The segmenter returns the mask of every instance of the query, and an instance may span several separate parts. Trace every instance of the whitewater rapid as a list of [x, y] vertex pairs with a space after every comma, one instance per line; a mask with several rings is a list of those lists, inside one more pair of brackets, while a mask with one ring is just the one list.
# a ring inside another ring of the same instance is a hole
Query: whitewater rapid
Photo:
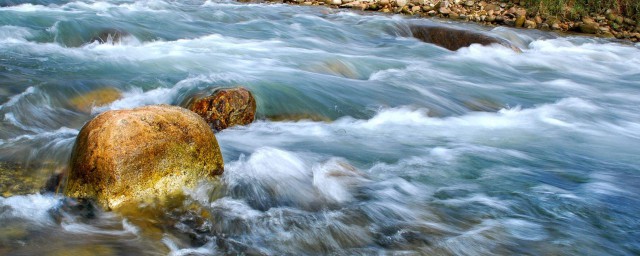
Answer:
[[[228, 129], [216, 134], [225, 162], [225, 172], [219, 185], [204, 184], [189, 193], [183, 210], [169, 211], [156, 219], [136, 220], [95, 209], [60, 195], [41, 193], [0, 197], [0, 234], [0, 254], [34, 255], [52, 252], [86, 252], [103, 255], [318, 254], [372, 254], [487, 255], [531, 254], [536, 255], [635, 255], [640, 253], [639, 232], [640, 156], [640, 46], [602, 39], [505, 28], [492, 28], [446, 21], [348, 12], [326, 8], [211, 1], [40, 0], [42, 1], [0, 1], [0, 161], [25, 166], [25, 176], [41, 174], [28, 168], [45, 166], [49, 175], [66, 167], [76, 135], [84, 123], [101, 112], [157, 104], [182, 104], [191, 94], [217, 87], [245, 86], [255, 94], [258, 108], [257, 120], [250, 125]], [[520, 54], [504, 47], [473, 45], [453, 52], [409, 37], [408, 23], [449, 26], [480, 31], [512, 42], [524, 51]], [[86, 113], [70, 107], [69, 99], [104, 87], [122, 91], [122, 98]], [[106, 28], [127, 31], [120, 41], [110, 45], [89, 41]], [[188, 206], [195, 204], [211, 214], [202, 220]], [[149, 228], [144, 221], [156, 222], [160, 229]]]

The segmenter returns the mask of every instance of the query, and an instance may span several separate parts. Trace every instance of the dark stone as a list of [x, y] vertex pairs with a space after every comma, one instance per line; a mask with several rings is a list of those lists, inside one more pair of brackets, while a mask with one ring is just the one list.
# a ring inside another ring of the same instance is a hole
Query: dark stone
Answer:
[[506, 47], [512, 49], [517, 52], [521, 52], [521, 50], [506, 40], [490, 36], [485, 34], [467, 30], [463, 30], [440, 26], [416, 25], [410, 25], [410, 30], [413, 36], [414, 37], [424, 42], [435, 44], [437, 45], [453, 51], [457, 50], [463, 47], [467, 47], [473, 44], [479, 44], [483, 45], [498, 44]]

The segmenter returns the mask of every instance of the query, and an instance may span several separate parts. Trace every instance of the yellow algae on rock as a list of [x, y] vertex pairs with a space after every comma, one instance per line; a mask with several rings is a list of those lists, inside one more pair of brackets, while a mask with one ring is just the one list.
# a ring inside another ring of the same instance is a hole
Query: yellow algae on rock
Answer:
[[91, 198], [106, 209], [118, 209], [121, 205], [146, 204], [162, 205], [174, 198], [183, 196], [183, 188], [193, 188], [200, 180], [211, 180], [223, 173], [223, 161], [217, 141], [211, 129], [200, 116], [184, 108], [166, 105], [155, 105], [128, 110], [107, 111], [97, 116], [83, 127], [78, 136], [72, 153], [70, 170], [67, 176], [67, 182], [64, 192], [67, 196], [79, 198]]

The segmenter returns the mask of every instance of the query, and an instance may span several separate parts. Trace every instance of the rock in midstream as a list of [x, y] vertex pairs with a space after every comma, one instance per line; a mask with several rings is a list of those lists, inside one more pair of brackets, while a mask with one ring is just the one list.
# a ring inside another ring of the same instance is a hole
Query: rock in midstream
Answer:
[[78, 134], [70, 161], [70, 169], [66, 176], [65, 195], [76, 198], [87, 198], [95, 200], [98, 204], [108, 210], [115, 210], [124, 206], [145, 204], [164, 205], [172, 199], [179, 198], [183, 195], [183, 188], [192, 188], [201, 180], [213, 181], [223, 173], [223, 159], [215, 136], [205, 121], [198, 115], [184, 108], [166, 105], [152, 105], [129, 110], [115, 110], [102, 113], [87, 123]]
[[409, 27], [413, 37], [414, 37], [424, 42], [435, 44], [444, 48], [455, 51], [463, 47], [467, 47], [473, 44], [489, 45], [494, 44], [502, 45], [515, 51], [516, 52], [522, 52], [520, 49], [506, 40], [490, 36], [482, 33], [466, 30], [457, 29], [441, 26], [419, 25], [410, 25]]
[[189, 100], [185, 105], [190, 110], [201, 116], [216, 132], [236, 125], [247, 125], [254, 121], [256, 112], [256, 101], [251, 92], [244, 88], [240, 87], [234, 88], [219, 88], [215, 90], [209, 95], [198, 95]]

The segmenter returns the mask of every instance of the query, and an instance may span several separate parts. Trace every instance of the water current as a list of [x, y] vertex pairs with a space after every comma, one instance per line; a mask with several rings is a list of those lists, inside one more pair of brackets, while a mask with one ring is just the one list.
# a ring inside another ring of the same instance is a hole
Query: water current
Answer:
[[[156, 104], [179, 104], [193, 93], [218, 87], [245, 86], [257, 97], [257, 121], [216, 133], [225, 160], [225, 171], [220, 184], [204, 184], [189, 193], [183, 207], [138, 221], [51, 193], [4, 194], [0, 199], [0, 255], [103, 255], [318, 254], [365, 255], [385, 253], [443, 255], [640, 255], [640, 45], [581, 36], [561, 36], [548, 32], [491, 27], [431, 19], [361, 13], [326, 8], [194, 0], [96, 1], [0, 1], [0, 163], [21, 167], [19, 176], [43, 179], [66, 167], [76, 136], [82, 125], [100, 112]], [[522, 54], [500, 46], [473, 45], [453, 52], [408, 36], [408, 23], [447, 26], [477, 31], [508, 40], [522, 49]], [[105, 88], [116, 88], [124, 97], [110, 103], [79, 111], [69, 99]], [[91, 40], [103, 31], [120, 31], [102, 43]], [[18, 181], [2, 180], [7, 187]]]

